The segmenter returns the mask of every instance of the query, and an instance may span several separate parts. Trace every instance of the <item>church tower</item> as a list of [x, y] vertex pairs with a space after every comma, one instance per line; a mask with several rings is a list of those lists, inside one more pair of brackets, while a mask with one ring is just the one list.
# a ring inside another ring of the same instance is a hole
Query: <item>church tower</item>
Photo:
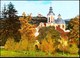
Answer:
[[60, 13], [58, 16], [59, 20], [61, 17]]
[[54, 23], [54, 17], [55, 15], [52, 10], [53, 10], [52, 7], [50, 7], [49, 12], [47, 15], [47, 23]]

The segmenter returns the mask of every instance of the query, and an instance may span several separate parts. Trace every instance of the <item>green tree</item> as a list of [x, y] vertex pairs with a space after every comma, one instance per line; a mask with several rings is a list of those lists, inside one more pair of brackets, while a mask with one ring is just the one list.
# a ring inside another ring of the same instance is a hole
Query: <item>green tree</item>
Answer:
[[56, 31], [54, 26], [50, 26], [48, 27], [43, 27], [39, 29], [39, 34], [38, 38], [39, 40], [49, 37], [50, 34], [51, 36], [51, 38], [56, 40], [59, 39], [60, 39], [60, 35], [58, 31]]
[[12, 18], [16, 16], [17, 11], [14, 7], [14, 5], [10, 2], [8, 5], [7, 14], [9, 18]]
[[7, 37], [12, 37], [16, 40], [14, 41], [19, 41], [20, 39], [20, 34], [18, 30], [20, 27], [20, 23], [18, 19], [19, 19], [17, 15], [16, 16], [16, 11], [13, 4], [11, 2], [7, 5], [9, 6], [7, 7], [5, 12], [3, 12], [7, 14], [4, 16], [8, 16], [4, 19], [3, 17], [4, 21], [3, 19], [0, 23], [1, 24], [0, 27], [1, 25], [0, 32], [0, 38], [2, 41], [0, 42], [4, 42], [5, 45], [5, 41], [9, 38]]
[[[58, 39], [60, 39], [60, 35], [58, 31], [56, 30], [55, 30], [54, 26], [51, 26], [47, 27], [43, 27], [39, 29], [39, 33], [38, 37], [37, 37], [40, 42], [40, 49], [43, 51], [53, 53], [58, 49], [58, 43], [59, 45]], [[47, 50], [47, 48], [48, 48], [48, 49]]]
[[7, 11], [5, 3], [4, 5], [4, 9], [2, 10], [2, 14], [3, 18], [7, 18]]

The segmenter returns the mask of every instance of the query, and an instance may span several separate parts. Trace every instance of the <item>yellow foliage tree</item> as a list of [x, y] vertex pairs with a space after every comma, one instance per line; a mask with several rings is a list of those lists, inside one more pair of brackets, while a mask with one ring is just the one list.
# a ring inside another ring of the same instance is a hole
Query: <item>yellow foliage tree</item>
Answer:
[[34, 30], [36, 29], [32, 27], [34, 26], [30, 24], [29, 21], [31, 20], [31, 16], [26, 16], [25, 12], [24, 11], [22, 15], [24, 16], [19, 18], [21, 25], [21, 29], [19, 29], [19, 30], [21, 34], [21, 39], [19, 43], [20, 45], [20, 49], [23, 50], [35, 50], [31, 48], [35, 48], [33, 46], [34, 42], [35, 38], [34, 40], [35, 36], [34, 34], [36, 30]]
[[50, 38], [46, 39], [44, 39], [42, 40], [39, 48], [43, 51], [47, 52], [48, 53], [54, 53], [55, 49], [53, 42], [54, 41]]
[[[35, 28], [33, 28], [33, 25], [29, 24], [28, 22], [29, 22], [29, 20], [31, 20], [31, 18], [30, 18], [31, 16], [25, 16], [25, 13], [23, 13], [23, 17], [21, 17], [19, 19], [21, 24], [21, 29], [18, 30], [20, 31], [21, 34], [21, 37], [23, 39], [23, 37], [27, 37], [28, 40], [32, 40], [32, 38], [34, 38], [35, 36], [34, 36], [34, 33], [35, 33]], [[26, 38], [25, 39], [26, 39]]]
[[4, 48], [8, 50], [14, 50], [15, 46], [14, 38], [13, 37], [9, 37], [7, 40], [5, 45]]
[[68, 40], [63, 38], [62, 38], [58, 40], [60, 43], [58, 46], [58, 48], [61, 52], [62, 51], [68, 52], [69, 44], [68, 45]]
[[15, 49], [13, 50], [17, 51], [15, 50], [20, 50], [20, 44], [18, 43], [15, 44]]
[[28, 40], [26, 39], [23, 40], [23, 39], [19, 42], [20, 46], [20, 50], [27, 50], [28, 48]]

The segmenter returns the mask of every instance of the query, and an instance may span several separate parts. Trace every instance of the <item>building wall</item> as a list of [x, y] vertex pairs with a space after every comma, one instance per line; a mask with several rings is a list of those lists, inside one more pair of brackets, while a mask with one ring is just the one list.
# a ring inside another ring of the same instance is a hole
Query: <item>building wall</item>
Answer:
[[47, 23], [51, 23], [54, 22], [54, 16], [52, 15], [48, 15], [47, 18]]

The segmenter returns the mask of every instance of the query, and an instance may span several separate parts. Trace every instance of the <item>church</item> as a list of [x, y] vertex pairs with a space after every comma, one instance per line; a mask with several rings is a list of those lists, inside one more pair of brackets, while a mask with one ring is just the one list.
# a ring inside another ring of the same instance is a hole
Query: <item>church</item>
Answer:
[[57, 19], [55, 19], [55, 13], [54, 15], [52, 7], [50, 7], [49, 12], [47, 15], [47, 22], [46, 23], [44, 22], [40, 22], [39, 26], [37, 27], [43, 27], [54, 26], [56, 30], [57, 27], [60, 27], [63, 31], [68, 32], [69, 32], [69, 30], [65, 30], [66, 28], [66, 24], [64, 20], [62, 19], [60, 14], [59, 14]]
[[[39, 28], [43, 27], [54, 26], [56, 30], [60, 32], [61, 33], [67, 34], [71, 31], [70, 30], [66, 30], [66, 24], [64, 20], [62, 19], [60, 14], [58, 14], [58, 18], [56, 20], [55, 17], [55, 13], [54, 15], [52, 7], [50, 7], [49, 12], [47, 15], [47, 18], [42, 16], [39, 14], [37, 18], [37, 19], [42, 18], [43, 18], [45, 19], [42, 19], [42, 21], [41, 20], [39, 24], [36, 28], [36, 32], [37, 31], [35, 34], [35, 36], [39, 35], [38, 31], [39, 29]], [[43, 21], [44, 20], [46, 19], [46, 22], [43, 22]]]

